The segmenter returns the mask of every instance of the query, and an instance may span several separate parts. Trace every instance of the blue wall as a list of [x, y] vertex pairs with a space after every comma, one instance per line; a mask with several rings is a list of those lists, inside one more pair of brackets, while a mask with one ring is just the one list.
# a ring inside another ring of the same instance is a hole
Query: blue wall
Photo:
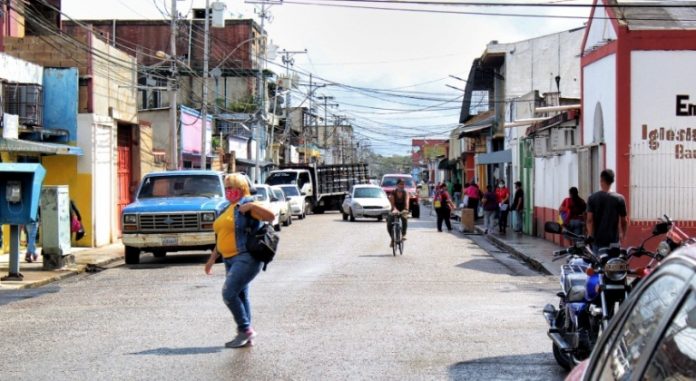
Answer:
[[77, 139], [77, 123], [78, 105], [79, 87], [78, 68], [45, 68], [43, 77], [44, 111], [44, 129], [54, 129], [63, 130], [68, 132], [68, 137], [57, 140], [63, 142], [75, 142]]

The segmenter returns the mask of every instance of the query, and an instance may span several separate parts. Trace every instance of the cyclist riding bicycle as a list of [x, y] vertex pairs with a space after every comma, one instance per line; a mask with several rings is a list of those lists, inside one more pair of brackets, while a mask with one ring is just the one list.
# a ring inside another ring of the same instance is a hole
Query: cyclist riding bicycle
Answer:
[[387, 229], [391, 239], [390, 247], [392, 247], [394, 243], [394, 238], [392, 232], [392, 226], [395, 216], [401, 217], [402, 227], [402, 240], [406, 240], [407, 222], [407, 216], [409, 212], [408, 199], [408, 194], [405, 188], [405, 184], [403, 179], [399, 179], [397, 182], [396, 187], [389, 197], [392, 211], [387, 217]]

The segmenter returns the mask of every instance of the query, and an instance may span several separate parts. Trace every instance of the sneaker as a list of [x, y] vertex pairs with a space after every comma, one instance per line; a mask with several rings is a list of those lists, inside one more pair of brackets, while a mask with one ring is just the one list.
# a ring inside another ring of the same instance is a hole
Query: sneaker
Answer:
[[25, 255], [25, 260], [27, 263], [31, 263], [36, 260], [36, 254], [31, 254], [27, 252]]
[[226, 348], [241, 348], [251, 344], [251, 340], [257, 335], [253, 329], [249, 329], [243, 332], [239, 332], [235, 338], [231, 341], [224, 344]]
[[406, 235], [403, 235], [402, 237], [402, 241], [408, 240], [407, 239]]

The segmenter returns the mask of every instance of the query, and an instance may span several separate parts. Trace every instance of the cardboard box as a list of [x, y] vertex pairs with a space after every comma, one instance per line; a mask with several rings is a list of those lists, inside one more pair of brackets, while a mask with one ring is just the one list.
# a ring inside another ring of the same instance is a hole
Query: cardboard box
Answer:
[[465, 208], [461, 210], [461, 219], [460, 221], [463, 231], [474, 232], [475, 229], [474, 210], [475, 209]]

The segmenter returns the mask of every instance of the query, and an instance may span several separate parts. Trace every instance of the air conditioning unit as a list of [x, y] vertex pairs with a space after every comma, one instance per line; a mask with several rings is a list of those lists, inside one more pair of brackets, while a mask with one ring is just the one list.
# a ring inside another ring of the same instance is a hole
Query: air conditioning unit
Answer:
[[559, 151], [572, 149], [576, 147], [577, 143], [576, 134], [576, 128], [566, 127], [564, 128], [555, 128], [551, 130], [551, 150], [555, 151]]
[[3, 85], [4, 101], [4, 112], [19, 116], [19, 124], [29, 126], [43, 126], [43, 103], [42, 88], [40, 85], [28, 84], [6, 83]]
[[548, 151], [548, 138], [545, 134], [540, 136], [535, 136], [534, 141], [534, 156], [538, 157], [547, 155]]

